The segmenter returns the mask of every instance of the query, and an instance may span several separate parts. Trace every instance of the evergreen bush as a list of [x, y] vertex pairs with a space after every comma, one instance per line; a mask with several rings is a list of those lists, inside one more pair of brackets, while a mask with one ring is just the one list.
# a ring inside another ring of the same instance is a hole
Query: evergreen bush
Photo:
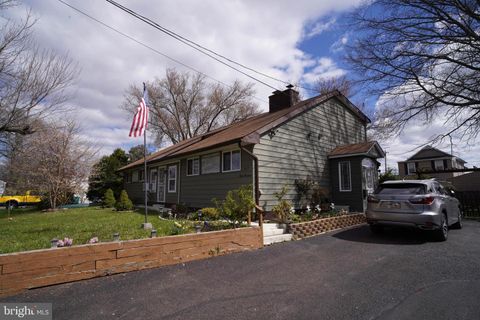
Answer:
[[119, 211], [128, 211], [133, 209], [133, 204], [131, 200], [130, 200], [126, 191], [127, 190], [122, 190], [120, 195], [119, 199], [115, 205], [116, 210]]
[[116, 202], [115, 199], [113, 191], [111, 188], [107, 189], [104, 195], [103, 207], [112, 208], [114, 207]]

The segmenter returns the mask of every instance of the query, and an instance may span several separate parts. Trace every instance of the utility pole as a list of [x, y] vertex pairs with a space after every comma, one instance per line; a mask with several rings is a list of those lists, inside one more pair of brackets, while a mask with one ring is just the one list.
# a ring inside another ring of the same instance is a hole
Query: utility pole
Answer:
[[384, 172], [385, 173], [387, 173], [387, 153], [389, 153], [385, 150], [384, 165], [385, 165]]

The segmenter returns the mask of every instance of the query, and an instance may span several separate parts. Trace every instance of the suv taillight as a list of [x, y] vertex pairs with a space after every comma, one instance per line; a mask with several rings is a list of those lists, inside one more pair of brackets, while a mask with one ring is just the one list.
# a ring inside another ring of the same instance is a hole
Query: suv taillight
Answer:
[[372, 203], [379, 203], [380, 201], [379, 199], [371, 195], [370, 194], [367, 198], [367, 202]]
[[433, 202], [435, 198], [431, 196], [426, 196], [428, 197], [425, 197], [413, 198], [408, 201], [413, 204], [420, 204], [431, 205]]

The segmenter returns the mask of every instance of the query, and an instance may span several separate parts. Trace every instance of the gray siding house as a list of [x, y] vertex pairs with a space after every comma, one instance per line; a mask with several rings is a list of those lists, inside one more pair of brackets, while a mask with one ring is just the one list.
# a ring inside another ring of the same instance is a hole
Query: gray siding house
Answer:
[[[150, 203], [158, 203], [166, 205], [181, 204], [194, 208], [212, 206], [212, 198], [223, 199], [228, 191], [248, 184], [252, 184], [257, 205], [269, 212], [276, 203], [274, 194], [287, 185], [289, 192], [285, 198], [292, 201], [296, 198], [295, 180], [309, 178], [330, 191], [330, 197], [336, 204], [349, 206], [352, 211], [363, 211], [366, 194], [376, 182], [379, 163], [374, 159], [383, 157], [384, 153], [377, 142], [366, 142], [366, 125], [371, 121], [344, 96], [337, 91], [300, 101], [298, 93], [290, 87], [284, 91], [276, 91], [269, 98], [269, 111], [245, 120], [178, 143], [147, 156], [148, 174], [146, 178], [149, 184], [148, 198]], [[143, 158], [120, 169], [124, 173], [125, 188], [134, 202], [139, 204], [143, 203]]]

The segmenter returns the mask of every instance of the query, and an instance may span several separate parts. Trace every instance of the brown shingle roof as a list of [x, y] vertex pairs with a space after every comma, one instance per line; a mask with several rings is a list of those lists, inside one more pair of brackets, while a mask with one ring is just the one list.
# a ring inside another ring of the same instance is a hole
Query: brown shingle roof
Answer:
[[[228, 125], [202, 135], [192, 138], [184, 140], [174, 145], [167, 147], [156, 152], [147, 157], [147, 162], [162, 160], [225, 144], [240, 141], [251, 135], [260, 135], [272, 129], [299, 114], [323, 102], [335, 97], [339, 99], [344, 104], [357, 116], [366, 122], [371, 122], [368, 118], [346, 98], [337, 91], [331, 93], [314, 97], [300, 102], [290, 108], [282, 109], [273, 113], [266, 112], [239, 122]], [[143, 159], [141, 159], [119, 169], [120, 171], [143, 164]]]
[[368, 142], [339, 146], [334, 149], [329, 153], [329, 157], [341, 156], [345, 155], [365, 154], [367, 153], [376, 145], [380, 150], [383, 154], [383, 150], [381, 149], [376, 141], [372, 141]]

